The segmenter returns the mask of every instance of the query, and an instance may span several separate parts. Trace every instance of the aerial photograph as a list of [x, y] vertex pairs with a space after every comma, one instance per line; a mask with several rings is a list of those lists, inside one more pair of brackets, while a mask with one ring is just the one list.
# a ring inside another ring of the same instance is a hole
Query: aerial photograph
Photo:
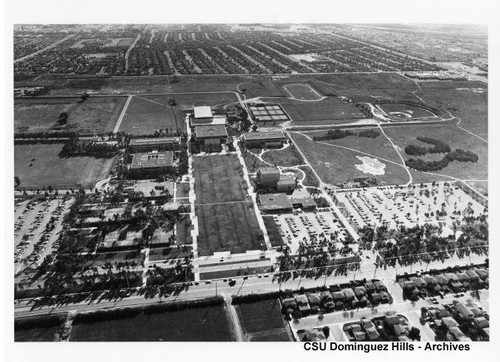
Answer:
[[13, 103], [14, 232], [13, 278], [14, 342], [318, 342], [375, 345], [379, 342], [438, 342], [443, 346], [490, 341], [488, 169], [488, 24], [434, 23], [235, 23], [229, 17], [226, 23], [179, 23], [15, 24], [13, 28]]

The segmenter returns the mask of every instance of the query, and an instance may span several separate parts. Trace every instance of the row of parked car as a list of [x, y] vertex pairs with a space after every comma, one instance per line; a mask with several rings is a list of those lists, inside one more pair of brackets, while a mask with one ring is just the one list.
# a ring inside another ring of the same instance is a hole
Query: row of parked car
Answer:
[[372, 280], [356, 281], [349, 284], [337, 285], [310, 290], [297, 292], [281, 300], [283, 314], [302, 316], [310, 314], [315, 314], [320, 312], [325, 313], [336, 311], [375, 306], [381, 304], [392, 303], [392, 297], [391, 297], [382, 281], [376, 279]]
[[445, 293], [454, 293], [459, 294], [470, 290], [485, 289], [489, 287], [489, 272], [487, 267], [470, 267], [465, 269], [460, 269], [422, 275], [418, 275], [400, 278], [398, 281], [403, 291], [403, 295], [404, 299], [417, 300], [420, 298], [425, 298], [431, 296], [439, 296], [443, 297]]

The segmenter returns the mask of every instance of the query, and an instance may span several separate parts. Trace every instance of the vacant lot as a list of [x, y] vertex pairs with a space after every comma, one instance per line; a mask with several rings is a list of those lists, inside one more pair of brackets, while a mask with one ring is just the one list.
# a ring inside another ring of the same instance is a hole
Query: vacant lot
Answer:
[[[291, 133], [294, 142], [302, 151], [307, 159], [315, 169], [322, 181], [332, 184], [336, 184], [351, 181], [356, 177], [372, 176], [357, 169], [355, 165], [361, 165], [363, 162], [356, 157], [370, 157], [358, 151], [335, 147], [330, 145], [312, 141], [303, 135], [295, 133]], [[409, 178], [404, 168], [384, 161], [378, 160], [385, 164], [385, 174], [374, 177], [387, 184], [398, 184], [408, 182]]]
[[243, 330], [249, 341], [292, 341], [291, 337], [281, 313], [279, 300], [275, 299], [271, 299], [250, 303], [240, 304], [236, 306], [237, 312], [240, 319]]
[[181, 215], [179, 220], [176, 225], [176, 230], [177, 244], [181, 245], [184, 244], [192, 244], [192, 235], [191, 237], [192, 224], [190, 216], [188, 214], [185, 214]]
[[196, 206], [195, 212], [198, 217], [199, 234], [198, 239], [198, 252], [200, 256], [211, 255], [215, 252], [224, 251], [229, 251], [232, 253], [243, 253], [247, 250], [265, 250], [266, 248], [261, 229], [260, 230], [253, 206], [251, 202], [238, 202], [234, 203], [219, 204]]
[[[304, 102], [285, 98], [279, 99], [277, 103], [279, 103], [293, 120], [295, 125], [328, 124], [334, 124], [345, 123], [350, 121], [364, 118], [363, 114], [351, 103], [345, 102], [336, 97], [328, 97], [328, 98], [315, 102]], [[275, 98], [272, 102], [276, 102]]]
[[306, 100], [317, 100], [321, 98], [317, 91], [308, 84], [303, 82], [302, 84], [298, 83], [299, 84], [288, 84], [283, 86], [284, 90], [288, 92], [294, 98]]
[[[487, 84], [480, 82], [421, 82], [422, 90], [416, 94], [423, 98], [428, 105], [447, 111], [453, 116], [458, 117], [462, 119], [460, 126], [484, 138], [487, 138], [488, 132], [488, 88]], [[447, 117], [447, 112], [444, 112], [443, 117]]]
[[15, 342], [51, 342], [57, 340], [58, 334], [63, 331], [63, 326], [66, 315], [46, 315], [38, 318], [15, 320], [14, 331], [15, 332], [14, 339]]
[[[434, 173], [441, 174], [464, 179], [486, 180], [488, 176], [488, 145], [484, 142], [460, 129], [453, 123], [439, 125], [411, 126], [388, 128], [384, 128], [387, 135], [403, 150], [406, 146], [411, 144], [422, 146], [428, 146], [416, 140], [417, 136], [429, 137], [435, 139], [443, 141], [450, 146], [452, 150], [458, 148], [471, 151], [477, 154], [479, 157], [478, 163], [453, 161], [445, 168]], [[414, 158], [421, 158], [427, 160], [434, 160], [443, 158], [444, 154], [428, 154], [420, 157], [416, 156], [411, 156]], [[435, 179], [450, 180], [450, 178], [443, 177]], [[411, 158], [402, 151], [405, 159]], [[417, 175], [423, 173], [415, 171]], [[421, 181], [418, 177], [416, 181]]]
[[52, 98], [16, 99], [14, 109], [15, 132], [38, 132], [50, 130], [56, 123], [60, 114], [65, 111], [68, 115], [67, 125], [62, 129], [70, 131], [71, 130], [81, 133], [104, 133], [112, 131], [125, 102], [126, 97], [91, 97], [82, 102], [79, 97], [69, 98]]
[[70, 340], [75, 341], [104, 341], [108, 342], [115, 341], [229, 341], [235, 340], [231, 332], [229, 319], [226, 310], [221, 306], [207, 306], [209, 307], [190, 308], [182, 310], [148, 314], [143, 313], [127, 318], [122, 318], [89, 323], [77, 323], [73, 325]]
[[14, 161], [15, 175], [19, 177], [23, 187], [43, 187], [51, 185], [60, 189], [74, 187], [93, 187], [97, 181], [105, 178], [108, 176], [114, 162], [114, 158], [105, 159], [103, 158], [83, 157], [61, 158], [58, 155], [64, 144], [34, 144], [32, 145], [15, 145], [14, 150]]
[[205, 105], [210, 106], [214, 109], [221, 109], [224, 105], [237, 102], [236, 96], [231, 93], [212, 94], [208, 93], [203, 93], [199, 94], [181, 94], [145, 96], [139, 95], [133, 96], [119, 130], [136, 135], [145, 135], [152, 134], [158, 129], [173, 131], [179, 130], [186, 131], [185, 116], [185, 111], [189, 110], [192, 111], [193, 107]]
[[217, 155], [215, 156], [202, 156], [193, 158], [193, 171], [195, 183], [196, 204], [204, 204], [237, 201], [241, 201], [246, 200], [247, 186], [243, 178], [243, 171], [241, 163], [236, 155]]

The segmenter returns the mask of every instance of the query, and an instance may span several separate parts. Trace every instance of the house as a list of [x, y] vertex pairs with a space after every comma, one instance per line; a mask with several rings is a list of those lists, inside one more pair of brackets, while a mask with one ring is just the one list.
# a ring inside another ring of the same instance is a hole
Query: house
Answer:
[[244, 142], [247, 148], [253, 148], [257, 147], [262, 148], [280, 148], [288, 141], [282, 131], [269, 131], [267, 132], [256, 132], [244, 133], [243, 138]]
[[306, 296], [307, 295], [296, 295], [295, 298], [299, 311], [304, 312], [302, 313], [307, 313], [311, 311], [311, 308], [309, 304], [308, 299]]
[[336, 291], [331, 293], [333, 301], [336, 302], [340, 301], [344, 301], [345, 297], [343, 293], [340, 291]]
[[193, 112], [193, 116], [191, 120], [191, 124], [195, 125], [202, 124], [208, 124], [212, 122], [213, 118], [213, 114], [212, 110], [210, 106], [197, 106], [199, 107], [194, 107]]
[[432, 276], [428, 275], [423, 277], [425, 278], [424, 279], [427, 284], [433, 286], [437, 284], [437, 280]]
[[322, 331], [320, 331], [312, 329], [313, 330], [308, 330], [298, 331], [297, 334], [299, 336], [299, 340], [302, 341], [319, 341], [324, 340], [327, 338], [326, 337]]
[[354, 291], [350, 288], [344, 288], [342, 291], [343, 294], [346, 301], [351, 301], [355, 299], [355, 295]]
[[135, 152], [164, 151], [174, 151], [180, 149], [181, 141], [180, 137], [160, 137], [158, 138], [139, 138], [130, 140], [129, 147], [130, 152], [134, 153]]
[[364, 296], [366, 295], [366, 288], [362, 286], [359, 286], [354, 288], [354, 292], [357, 298], [360, 299]]
[[227, 143], [228, 139], [228, 134], [225, 125], [215, 125], [207, 124], [205, 125], [199, 125], [195, 126], [194, 131], [194, 142], [199, 145], [201, 152], [219, 152], [222, 148], [223, 144]]
[[440, 285], [444, 285], [448, 284], [448, 279], [442, 275], [437, 275], [435, 278], [438, 284]]
[[456, 305], [456, 309], [460, 317], [464, 319], [470, 319], [474, 317], [474, 313], [467, 307], [462, 303], [460, 302], [459, 301]]
[[263, 211], [269, 213], [286, 212], [290, 212], [293, 210], [293, 206], [286, 194], [282, 193], [278, 193], [274, 194], [263, 194], [259, 195], [259, 208]]
[[282, 308], [288, 313], [290, 313], [297, 309], [297, 303], [295, 299], [296, 298], [284, 298], [282, 302]]
[[321, 299], [319, 293], [308, 293], [307, 296], [309, 303], [313, 312], [318, 312], [320, 308], [321, 303]]
[[463, 332], [456, 326], [449, 328], [449, 333], [453, 336], [455, 340], [459, 341], [463, 341], [467, 338]]
[[467, 270], [465, 273], [469, 276], [470, 280], [477, 280], [479, 279], [479, 275], [472, 270]]
[[155, 172], [171, 172], [174, 168], [173, 156], [173, 152], [169, 151], [164, 152], [160, 152], [140, 153], [134, 154], [130, 167], [130, 171]]
[[276, 186], [280, 179], [280, 170], [274, 167], [265, 167], [263, 168], [259, 168], [257, 171], [257, 179], [259, 184], [264, 187], [269, 187]]
[[477, 317], [473, 319], [473, 324], [474, 324], [476, 328], [483, 329], [488, 328], [489, 326], [489, 321], [484, 317]]
[[334, 309], [335, 305], [331, 294], [329, 291], [322, 291], [320, 294], [322, 304], [325, 309], [330, 310]]
[[379, 291], [387, 291], [387, 289], [383, 283], [383, 282], [379, 280], [375, 280], [374, 282], [373, 280], [373, 284], [377, 290], [377, 291], [381, 292]]
[[449, 316], [450, 317], [445, 317], [441, 319], [441, 323], [442, 323], [448, 327], [448, 328], [453, 327], [455, 327], [459, 325], [458, 323], [453, 317]]

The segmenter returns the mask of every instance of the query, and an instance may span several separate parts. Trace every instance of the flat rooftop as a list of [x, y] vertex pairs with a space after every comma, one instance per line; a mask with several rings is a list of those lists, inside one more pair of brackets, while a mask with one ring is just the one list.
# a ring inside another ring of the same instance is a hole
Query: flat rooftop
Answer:
[[285, 193], [276, 193], [274, 194], [263, 194], [259, 195], [260, 207], [264, 210], [268, 211], [277, 210], [291, 209], [294, 207]]
[[218, 125], [209, 124], [205, 125], [199, 125], [195, 126], [195, 134], [196, 138], [208, 138], [223, 137], [227, 137], [228, 135], [226, 128], [224, 125]]
[[282, 131], [270, 131], [268, 132], [253, 132], [245, 133], [244, 136], [245, 140], [278, 140], [285, 139], [285, 136]]
[[155, 168], [170, 167], [173, 165], [173, 152], [155, 152], [153, 153], [139, 153], [134, 155], [131, 164], [131, 169]]
[[209, 118], [213, 116], [211, 107], [209, 106], [197, 106], [199, 107], [194, 107], [194, 118]]
[[180, 137], [162, 137], [160, 138], [145, 138], [131, 139], [129, 146], [151, 145], [161, 144], [168, 143], [180, 143]]

